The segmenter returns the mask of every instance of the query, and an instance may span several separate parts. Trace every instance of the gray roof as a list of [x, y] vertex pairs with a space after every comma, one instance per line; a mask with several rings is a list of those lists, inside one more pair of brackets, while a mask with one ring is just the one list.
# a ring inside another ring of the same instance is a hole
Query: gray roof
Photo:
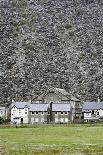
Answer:
[[31, 104], [30, 107], [29, 111], [47, 111], [47, 110], [49, 106], [49, 104]]
[[[50, 109], [50, 104], [41, 104], [37, 103], [39, 104], [31, 104], [30, 107], [29, 111], [47, 111], [48, 109], [49, 107]], [[54, 104], [53, 102], [52, 107], [52, 111], [70, 111], [70, 104], [62, 104], [58, 103], [60, 104]]]
[[21, 109], [25, 108], [27, 106], [29, 109], [30, 103], [28, 102], [14, 102], [11, 104], [11, 108], [15, 106], [17, 107], [15, 108]]
[[83, 107], [83, 111], [86, 110], [96, 110], [103, 109], [103, 102], [97, 103], [99, 102], [84, 102]]
[[47, 93], [50, 91], [59, 92], [60, 93], [66, 97], [68, 98], [65, 100], [69, 99], [67, 100], [76, 101], [81, 101], [75, 97], [70, 93], [69, 93], [64, 89], [52, 87], [51, 87], [49, 88], [45, 91], [46, 92], [40, 95], [33, 100], [38, 101], [42, 101], [44, 97], [46, 94]]
[[52, 104], [52, 111], [70, 111], [70, 104]]

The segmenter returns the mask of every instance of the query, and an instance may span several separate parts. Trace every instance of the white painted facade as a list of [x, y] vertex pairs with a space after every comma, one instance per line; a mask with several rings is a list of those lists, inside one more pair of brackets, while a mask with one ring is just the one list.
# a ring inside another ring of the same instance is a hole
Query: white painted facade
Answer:
[[[92, 110], [88, 112], [84, 112], [84, 120], [87, 120], [98, 119], [102, 117], [103, 117], [103, 109], [100, 109], [96, 110]], [[91, 112], [94, 111], [94, 114]]]
[[27, 106], [26, 106], [23, 108], [18, 108], [14, 105], [11, 109], [11, 122], [15, 124], [26, 123], [28, 123], [28, 118], [29, 110]]
[[4, 115], [7, 115], [7, 112], [5, 111], [5, 107], [0, 107], [0, 117], [7, 117]]
[[98, 111], [100, 116], [103, 117], [103, 109], [99, 109]]
[[84, 112], [84, 120], [87, 120], [91, 118], [91, 112]]

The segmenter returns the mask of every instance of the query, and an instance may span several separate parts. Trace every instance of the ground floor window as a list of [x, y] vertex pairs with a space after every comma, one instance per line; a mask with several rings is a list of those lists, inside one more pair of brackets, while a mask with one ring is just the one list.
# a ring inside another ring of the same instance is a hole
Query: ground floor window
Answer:
[[59, 122], [58, 121], [58, 118], [55, 118], [55, 123]]
[[63, 123], [64, 122], [64, 118], [60, 118], [60, 122]]
[[68, 123], [68, 118], [65, 118], [65, 123]]
[[39, 122], [39, 118], [35, 118], [35, 121], [36, 123]]

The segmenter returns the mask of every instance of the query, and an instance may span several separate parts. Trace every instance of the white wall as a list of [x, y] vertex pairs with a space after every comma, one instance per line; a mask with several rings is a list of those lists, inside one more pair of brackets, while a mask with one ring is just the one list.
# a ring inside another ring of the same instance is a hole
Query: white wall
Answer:
[[91, 111], [90, 113], [88, 112], [84, 112], [84, 119], [90, 119], [91, 117]]
[[19, 119], [20, 117], [20, 121], [22, 117], [23, 119], [23, 123], [28, 123], [28, 112], [29, 114], [28, 108], [20, 109], [18, 109], [14, 106], [11, 110], [11, 122], [14, 122], [14, 118], [18, 117]]
[[100, 109], [99, 111], [98, 109], [99, 115], [100, 116], [102, 117], [103, 115], [103, 109]]
[[5, 109], [2, 109], [1, 107], [0, 112], [0, 117], [5, 117]]

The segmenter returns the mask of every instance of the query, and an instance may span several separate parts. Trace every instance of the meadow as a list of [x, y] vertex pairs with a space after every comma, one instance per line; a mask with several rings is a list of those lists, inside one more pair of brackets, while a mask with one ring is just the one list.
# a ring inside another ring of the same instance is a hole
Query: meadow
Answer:
[[14, 127], [8, 128], [0, 128], [0, 155], [93, 155], [103, 155], [103, 125], [86, 125], [88, 126], [80, 125], [75, 125], [71, 126], [67, 125], [45, 125], [43, 126], [37, 126], [25, 128], [18, 128]]

